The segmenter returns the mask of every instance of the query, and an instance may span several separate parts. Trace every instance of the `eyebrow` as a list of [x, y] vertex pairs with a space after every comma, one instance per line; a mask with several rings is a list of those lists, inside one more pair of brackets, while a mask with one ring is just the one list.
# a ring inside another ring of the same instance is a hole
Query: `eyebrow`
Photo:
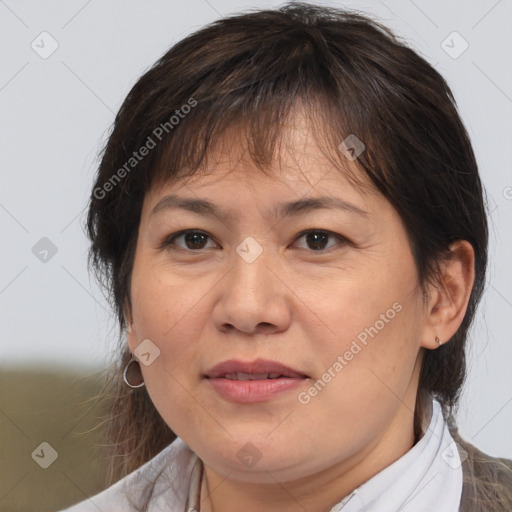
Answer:
[[[324, 196], [315, 198], [307, 198], [294, 201], [284, 202], [277, 205], [271, 212], [275, 217], [295, 216], [303, 214], [313, 210], [324, 209], [337, 209], [365, 216], [370, 213], [365, 211], [353, 204], [342, 199], [330, 196]], [[164, 210], [171, 209], [184, 209], [204, 216], [217, 217], [222, 220], [231, 220], [238, 216], [237, 214], [223, 209], [223, 208], [205, 199], [193, 198], [186, 198], [171, 194], [164, 197], [155, 205], [151, 211], [151, 215]]]

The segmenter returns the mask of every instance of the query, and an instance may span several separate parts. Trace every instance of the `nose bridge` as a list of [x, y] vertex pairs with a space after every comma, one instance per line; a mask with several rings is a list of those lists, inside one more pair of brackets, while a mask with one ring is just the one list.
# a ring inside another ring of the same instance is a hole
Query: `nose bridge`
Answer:
[[214, 320], [218, 329], [234, 328], [247, 333], [260, 329], [283, 330], [291, 317], [284, 290], [287, 289], [276, 276], [277, 272], [271, 270], [273, 264], [271, 255], [258, 248], [252, 240], [246, 240], [238, 246], [233, 258], [232, 267], [223, 284], [221, 295], [214, 311]]
[[237, 253], [233, 258], [233, 266], [231, 274], [231, 286], [236, 287], [236, 293], [241, 293], [242, 295], [249, 295], [256, 300], [269, 292], [272, 285], [271, 279], [272, 273], [268, 268], [272, 263], [269, 259], [269, 254], [261, 252], [259, 255], [250, 242], [243, 242], [237, 249]]

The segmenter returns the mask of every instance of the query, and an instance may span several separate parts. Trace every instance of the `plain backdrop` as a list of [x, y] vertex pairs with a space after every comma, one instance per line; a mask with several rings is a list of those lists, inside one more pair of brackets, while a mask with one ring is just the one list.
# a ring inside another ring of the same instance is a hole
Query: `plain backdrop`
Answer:
[[[81, 228], [97, 162], [96, 158], [118, 108], [136, 79], [174, 43], [205, 24], [225, 15], [253, 8], [276, 6], [283, 2], [250, 0], [118, 1], [82, 0], [48, 1], [0, 0], [0, 226], [2, 238], [0, 257], [1, 366], [10, 368], [22, 365], [81, 367], [92, 370], [103, 367], [117, 339], [117, 328], [106, 301], [86, 266], [87, 240]], [[511, 145], [512, 105], [512, 2], [505, 0], [452, 1], [390, 0], [381, 1], [331, 1], [323, 4], [354, 8], [374, 15], [406, 40], [445, 76], [452, 89], [472, 140], [489, 200], [490, 236], [490, 264], [486, 291], [469, 344], [469, 374], [458, 419], [461, 433], [471, 442], [491, 454], [512, 458], [512, 348], [509, 319], [512, 315], [512, 274], [510, 268], [512, 248], [512, 154]]]

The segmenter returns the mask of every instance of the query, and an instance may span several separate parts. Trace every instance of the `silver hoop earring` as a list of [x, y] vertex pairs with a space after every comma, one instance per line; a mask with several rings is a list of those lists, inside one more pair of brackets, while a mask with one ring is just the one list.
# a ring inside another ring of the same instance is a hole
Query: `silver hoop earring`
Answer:
[[136, 359], [132, 358], [127, 364], [124, 369], [123, 374], [123, 380], [125, 384], [129, 387], [133, 389], [137, 389], [142, 387], [145, 386], [143, 379], [140, 383], [135, 385], [129, 382], [127, 377], [130, 366], [133, 363], [137, 363], [139, 370], [139, 374], [140, 372], [140, 365], [138, 361]]

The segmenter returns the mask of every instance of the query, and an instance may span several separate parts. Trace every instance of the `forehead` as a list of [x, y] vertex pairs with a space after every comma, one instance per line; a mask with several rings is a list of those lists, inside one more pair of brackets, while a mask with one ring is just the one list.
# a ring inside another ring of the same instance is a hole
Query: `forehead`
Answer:
[[295, 113], [282, 126], [271, 157], [264, 163], [255, 152], [248, 128], [240, 125], [229, 127], [213, 145], [199, 168], [195, 169], [191, 172], [180, 172], [178, 177], [167, 174], [153, 184], [148, 194], [148, 200], [153, 201], [172, 190], [202, 191], [206, 193], [222, 193], [228, 200], [230, 192], [237, 193], [236, 189], [244, 188], [258, 195], [289, 194], [293, 193], [314, 196], [335, 189], [351, 196], [373, 196], [378, 193], [373, 184], [356, 160], [351, 160], [334, 144], [322, 139], [314, 132], [308, 119], [299, 113]]

